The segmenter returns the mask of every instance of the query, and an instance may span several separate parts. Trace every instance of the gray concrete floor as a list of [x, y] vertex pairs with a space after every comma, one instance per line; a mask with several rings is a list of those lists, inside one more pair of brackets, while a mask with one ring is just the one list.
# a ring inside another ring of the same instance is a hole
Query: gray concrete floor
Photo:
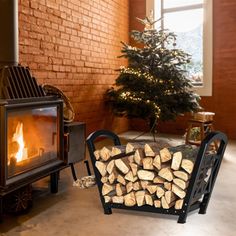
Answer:
[[[167, 236], [171, 235], [180, 236], [194, 235], [199, 236], [230, 236], [236, 235], [236, 162], [235, 154], [236, 152], [236, 141], [230, 141], [227, 149], [206, 215], [200, 215], [194, 212], [188, 216], [186, 224], [177, 224], [177, 218], [175, 217], [151, 213], [138, 212], [119, 210], [113, 210], [113, 215], [104, 215], [103, 211], [99, 198], [98, 192], [96, 186], [89, 189], [81, 189], [72, 186], [73, 180], [69, 169], [62, 170], [59, 186], [59, 192], [56, 194], [51, 194], [48, 190], [48, 177], [35, 184], [36, 191], [33, 208], [27, 214], [19, 216], [6, 216], [3, 223], [0, 224], [0, 235], [17, 236], [40, 236], [45, 235], [54, 236], [107, 236], [128, 236], [132, 235], [137, 236], [141, 235], [150, 236]], [[167, 138], [170, 143], [183, 142], [183, 138], [176, 136], [171, 136], [162, 135], [160, 138], [165, 140]], [[149, 135], [144, 135], [138, 138], [139, 133], [135, 132], [129, 132], [122, 135], [123, 138], [127, 137], [141, 139], [148, 139]], [[85, 166], [81, 163], [76, 164], [77, 173], [79, 177], [87, 175]], [[98, 144], [101, 146], [105, 143]]]

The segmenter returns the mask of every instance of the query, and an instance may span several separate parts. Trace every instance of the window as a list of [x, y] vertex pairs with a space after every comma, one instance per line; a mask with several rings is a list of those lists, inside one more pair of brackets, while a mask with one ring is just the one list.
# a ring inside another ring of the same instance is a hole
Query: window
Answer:
[[177, 47], [182, 49], [193, 57], [187, 69], [189, 78], [191, 78], [196, 89], [199, 94], [205, 96], [212, 96], [212, 0], [147, 0], [147, 15], [150, 15], [151, 9], [154, 13], [155, 19], [162, 19], [156, 27], [160, 27], [163, 29], [168, 29], [176, 33], [177, 37]]

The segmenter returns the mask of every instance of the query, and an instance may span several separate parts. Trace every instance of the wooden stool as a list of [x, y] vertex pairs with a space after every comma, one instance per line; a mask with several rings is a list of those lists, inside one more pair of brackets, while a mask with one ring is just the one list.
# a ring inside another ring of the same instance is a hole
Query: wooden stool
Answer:
[[[189, 121], [188, 128], [187, 130], [185, 142], [186, 144], [190, 144], [200, 146], [200, 145], [202, 141], [206, 136], [208, 133], [214, 130], [213, 125], [213, 121], [203, 121], [192, 119], [190, 120]], [[191, 139], [192, 134], [192, 130], [194, 127], [199, 128], [199, 139]]]
[[[214, 130], [213, 125], [213, 117], [215, 114], [216, 113], [208, 112], [198, 112], [193, 114], [193, 118], [189, 120], [188, 124], [188, 128], [187, 130], [185, 143], [187, 144], [191, 144], [199, 146], [208, 133], [212, 132]], [[191, 138], [193, 132], [192, 132], [194, 127], [198, 128], [199, 135], [193, 139]], [[217, 148], [216, 144], [215, 143], [215, 148]]]

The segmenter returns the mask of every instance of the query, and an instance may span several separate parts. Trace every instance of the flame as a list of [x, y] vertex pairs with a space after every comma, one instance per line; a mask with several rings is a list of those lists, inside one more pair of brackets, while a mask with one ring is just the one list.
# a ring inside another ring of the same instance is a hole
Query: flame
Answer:
[[23, 160], [24, 156], [24, 150], [25, 146], [23, 134], [23, 123], [19, 122], [18, 123], [16, 129], [16, 131], [13, 136], [12, 140], [17, 142], [19, 144], [19, 148], [17, 153], [15, 155], [16, 161], [19, 162]]

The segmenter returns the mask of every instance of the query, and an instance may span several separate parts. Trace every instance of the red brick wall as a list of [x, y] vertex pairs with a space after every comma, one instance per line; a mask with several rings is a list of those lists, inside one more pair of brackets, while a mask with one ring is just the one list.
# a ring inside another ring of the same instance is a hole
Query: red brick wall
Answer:
[[[213, 40], [214, 38], [213, 47], [213, 54], [214, 59], [213, 64], [213, 95], [210, 97], [202, 97], [201, 106], [208, 111], [212, 111], [216, 113], [214, 120], [216, 129], [224, 132], [231, 138], [236, 139], [236, 42], [236, 29], [235, 31], [236, 19], [235, 15], [236, 9], [236, 0], [213, 0], [213, 13], [214, 17], [213, 22]], [[176, 133], [183, 134], [187, 125], [187, 117], [179, 117], [176, 122], [168, 122], [160, 125], [158, 129], [162, 132]], [[145, 13], [145, 8], [139, 6], [145, 5], [146, 0], [139, 0], [140, 4], [141, 5], [135, 4], [136, 0], [131, 0], [130, 8], [132, 8], [132, 13], [131, 17], [135, 16], [142, 17]], [[137, 123], [133, 122], [133, 128], [144, 128], [143, 122], [139, 122]], [[130, 20], [131, 23], [130, 28], [136, 28], [137, 26]]]
[[113, 83], [118, 74], [114, 70], [127, 63], [126, 60], [117, 58], [120, 54], [121, 45], [120, 40], [128, 42], [129, 22], [129, 4], [128, 0], [40, 0], [19, 0], [19, 28], [20, 64], [30, 67], [33, 74], [37, 79], [39, 83], [46, 83], [57, 86], [64, 91], [66, 95], [70, 98], [76, 112], [76, 120], [83, 121], [87, 123], [87, 133], [102, 128], [114, 129], [117, 133], [128, 129], [128, 122], [124, 119], [114, 118], [109, 111], [104, 101], [104, 93]]

